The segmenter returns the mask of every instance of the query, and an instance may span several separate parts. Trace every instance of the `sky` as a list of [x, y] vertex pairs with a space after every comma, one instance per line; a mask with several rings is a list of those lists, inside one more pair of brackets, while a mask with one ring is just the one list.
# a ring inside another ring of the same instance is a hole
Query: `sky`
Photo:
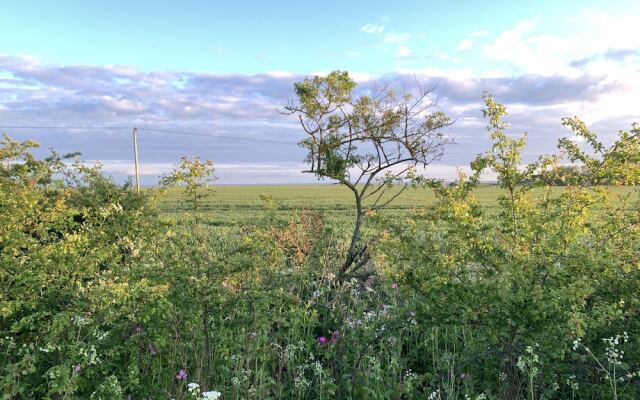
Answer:
[[[508, 107], [512, 134], [529, 133], [525, 161], [554, 150], [557, 139], [572, 134], [560, 125], [561, 117], [579, 115], [607, 142], [640, 117], [640, 1], [449, 1], [325, 1], [321, 2], [259, 1], [12, 1], [0, 0], [0, 128], [16, 140], [33, 139], [41, 143], [43, 156], [51, 146], [60, 151], [81, 151], [85, 160], [100, 160], [106, 173], [120, 181], [133, 173], [131, 127], [138, 127], [142, 182], [151, 186], [185, 154], [214, 160], [219, 184], [264, 184], [316, 182], [314, 177], [303, 174], [305, 152], [295, 144], [305, 135], [295, 119], [277, 112], [293, 98], [293, 84], [309, 76], [347, 69], [362, 89], [378, 81], [399, 85], [419, 81], [434, 88], [439, 108], [457, 121], [445, 132], [457, 141], [446, 149], [444, 156], [425, 171], [431, 176], [449, 180], [477, 154], [491, 146], [481, 112], [481, 95], [486, 90]], [[166, 131], [186, 132], [217, 137], [180, 134]], [[23, 127], [75, 127], [65, 129]]]

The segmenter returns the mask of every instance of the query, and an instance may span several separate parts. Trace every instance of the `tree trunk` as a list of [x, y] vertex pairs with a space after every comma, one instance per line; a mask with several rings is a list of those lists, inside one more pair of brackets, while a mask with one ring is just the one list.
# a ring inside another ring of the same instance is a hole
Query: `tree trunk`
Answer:
[[362, 200], [361, 196], [354, 187], [351, 186], [351, 188], [354, 193], [356, 204], [356, 219], [349, 248], [346, 257], [345, 261], [339, 272], [341, 276], [348, 271], [350, 267], [354, 264], [359, 253], [358, 249], [358, 245], [360, 240], [360, 233], [364, 219], [364, 215], [362, 205]]

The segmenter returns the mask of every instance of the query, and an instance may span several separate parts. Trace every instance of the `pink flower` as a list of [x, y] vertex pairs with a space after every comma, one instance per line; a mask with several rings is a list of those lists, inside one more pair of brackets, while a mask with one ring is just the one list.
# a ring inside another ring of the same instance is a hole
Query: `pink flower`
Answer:
[[77, 373], [79, 373], [81, 370], [81, 366], [80, 364], [76, 364], [74, 367], [74, 371]]
[[326, 344], [327, 342], [327, 338], [323, 336], [322, 336], [318, 338], [318, 343], [322, 345]]
[[177, 375], [176, 374], [176, 379], [179, 380], [185, 380], [187, 376], [186, 371], [184, 369], [180, 369]]
[[396, 289], [398, 288], [398, 284], [396, 283], [392, 283], [391, 286], [392, 289]]

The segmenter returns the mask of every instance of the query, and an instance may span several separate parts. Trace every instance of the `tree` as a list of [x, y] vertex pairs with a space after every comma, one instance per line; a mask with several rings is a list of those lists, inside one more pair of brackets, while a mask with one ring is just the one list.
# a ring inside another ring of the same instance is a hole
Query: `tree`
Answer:
[[[310, 168], [306, 172], [315, 174], [319, 179], [331, 179], [348, 188], [354, 195], [356, 217], [349, 247], [344, 262], [339, 270], [339, 275], [353, 274], [362, 269], [370, 260], [369, 246], [371, 241], [362, 239], [361, 231], [367, 213], [383, 208], [394, 200], [410, 185], [420, 180], [415, 167], [425, 167], [442, 155], [443, 147], [451, 141], [439, 131], [451, 124], [451, 120], [442, 112], [433, 110], [435, 103], [430, 90], [425, 89], [416, 81], [415, 89], [398, 96], [390, 86], [374, 84], [368, 95], [356, 93], [357, 85], [345, 71], [335, 71], [323, 77], [316, 76], [294, 84], [297, 100], [286, 106], [283, 112], [289, 115], [296, 115], [307, 137], [299, 144], [308, 151], [306, 161]], [[401, 187], [392, 194], [387, 193], [388, 189], [397, 185]]]

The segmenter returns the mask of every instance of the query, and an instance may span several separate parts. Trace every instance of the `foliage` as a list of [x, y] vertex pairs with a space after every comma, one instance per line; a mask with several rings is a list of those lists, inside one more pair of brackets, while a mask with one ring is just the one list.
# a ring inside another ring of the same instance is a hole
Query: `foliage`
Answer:
[[[488, 118], [493, 147], [472, 164], [473, 176], [462, 176], [455, 187], [432, 183], [438, 199], [434, 205], [398, 224], [392, 224], [385, 259], [395, 266], [401, 280], [421, 294], [420, 315], [436, 327], [456, 326], [473, 333], [473, 338], [465, 342], [459, 351], [467, 360], [464, 370], [501, 398], [567, 398], [571, 396], [623, 398], [621, 392], [614, 395], [600, 385], [602, 369], [572, 351], [571, 341], [577, 338], [594, 347], [602, 350], [602, 338], [617, 332], [638, 332], [637, 313], [639, 277], [638, 250], [640, 244], [639, 203], [635, 192], [623, 195], [611, 186], [592, 186], [604, 182], [627, 184], [635, 182], [638, 171], [637, 156], [640, 152], [638, 126], [620, 134], [618, 141], [608, 148], [576, 118], [564, 121], [575, 133], [586, 138], [589, 148], [583, 149], [568, 139], [559, 140], [560, 155], [553, 157], [541, 157], [537, 163], [522, 165], [520, 156], [525, 144], [525, 138], [511, 138], [505, 131], [505, 108], [486, 95], [484, 115]], [[535, 187], [545, 184], [535, 177], [546, 175], [563, 156], [570, 162], [581, 162], [586, 172], [559, 193], [547, 186], [535, 191]], [[480, 204], [474, 197], [480, 174], [486, 169], [495, 173], [504, 193], [498, 200], [498, 212]], [[633, 352], [625, 365], [625, 372], [638, 363], [640, 354]], [[580, 377], [581, 384], [578, 390], [565, 383], [571, 377]], [[624, 398], [637, 398], [635, 384], [630, 386]], [[626, 383], [635, 377], [616, 377]]]
[[[0, 149], [0, 387], [1, 398], [86, 399], [494, 399], [637, 398], [640, 394], [639, 311], [639, 203], [634, 185], [638, 176], [638, 127], [619, 134], [617, 141], [608, 147], [574, 118], [565, 121], [575, 134], [584, 136], [587, 147], [561, 139], [558, 154], [524, 166], [520, 157], [526, 140], [510, 136], [502, 119], [507, 110], [487, 95], [485, 112], [494, 146], [474, 161], [471, 176], [462, 175], [454, 186], [434, 181], [399, 198], [403, 185], [388, 188], [380, 203], [392, 200], [389, 207], [372, 213], [376, 199], [362, 200], [370, 221], [361, 232], [377, 242], [367, 242], [369, 257], [375, 258], [375, 275], [359, 279], [338, 275], [352, 240], [351, 189], [325, 186], [290, 189], [271, 187], [213, 188], [213, 163], [185, 157], [162, 181], [166, 187], [136, 195], [129, 184], [118, 186], [73, 154], [38, 159], [30, 153], [36, 143], [4, 140]], [[336, 74], [316, 89], [333, 102], [343, 100], [350, 83]], [[332, 175], [344, 167], [327, 157], [314, 161]], [[478, 180], [485, 170], [497, 174], [500, 186], [482, 186]], [[561, 181], [562, 187], [549, 186], [561, 170], [582, 170]], [[315, 96], [313, 82], [302, 91]]]
[[[361, 231], [366, 215], [389, 204], [416, 179], [415, 169], [418, 165], [425, 167], [440, 156], [444, 145], [450, 141], [440, 131], [452, 122], [442, 111], [431, 111], [436, 102], [430, 97], [430, 91], [424, 89], [417, 84], [414, 92], [407, 91], [399, 97], [391, 87], [374, 86], [371, 95], [355, 94], [356, 82], [351, 79], [346, 71], [334, 71], [324, 77], [316, 76], [295, 84], [296, 101], [285, 107], [285, 114], [298, 116], [302, 128], [308, 136], [299, 144], [309, 152], [305, 161], [310, 165], [309, 171], [321, 179], [329, 178], [349, 188], [354, 196], [356, 217], [351, 240], [343, 265], [337, 270], [341, 278], [346, 273], [354, 274], [367, 265], [370, 260], [369, 249], [370, 241], [361, 239]], [[402, 184], [403, 188], [394, 196], [383, 201], [382, 196], [393, 184]], [[373, 202], [367, 207], [363, 202], [370, 198]]]

